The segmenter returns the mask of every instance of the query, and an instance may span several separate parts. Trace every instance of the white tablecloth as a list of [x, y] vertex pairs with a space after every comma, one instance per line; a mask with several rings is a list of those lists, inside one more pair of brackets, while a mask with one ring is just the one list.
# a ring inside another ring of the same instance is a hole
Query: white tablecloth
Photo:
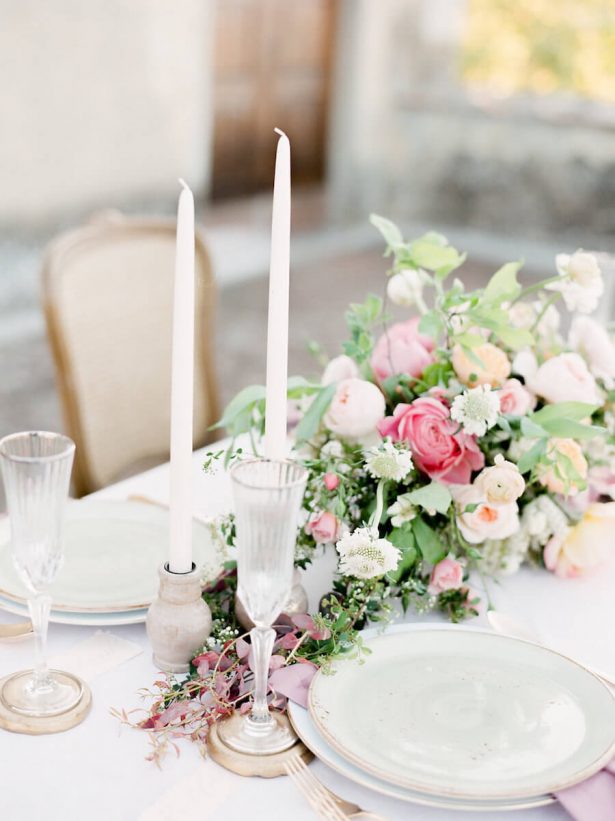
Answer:
[[[171, 754], [163, 761], [162, 770], [144, 759], [148, 752], [148, 735], [119, 725], [109, 712], [112, 707], [131, 709], [139, 706], [138, 689], [150, 686], [156, 678], [143, 625], [110, 628], [113, 633], [143, 646], [144, 653], [92, 681], [93, 709], [83, 724], [65, 734], [35, 737], [0, 732], [0, 820], [5, 821], [34, 821], [39, 818], [62, 821], [183, 821], [188, 817], [229, 821], [287, 819], [307, 821], [316, 817], [289, 779], [241, 779], [210, 761], [203, 762], [189, 742], [182, 745], [180, 757]], [[553, 646], [615, 675], [615, 561], [591, 579], [560, 580], [547, 573], [526, 569], [499, 585], [492, 585], [491, 595], [498, 608], [534, 625]], [[512, 821], [510, 813], [455, 813], [407, 804], [370, 793], [316, 762], [312, 767], [316, 776], [342, 796], [393, 820], [444, 821], [476, 817], [488, 821]], [[213, 515], [228, 510], [230, 497], [228, 478], [221, 472], [212, 476], [201, 471], [203, 453], [194, 453], [195, 514]], [[168, 499], [168, 469], [165, 465], [98, 492], [98, 498], [123, 499], [135, 493], [164, 502]], [[0, 643], [0, 676], [32, 664], [32, 639]], [[94, 632], [93, 628], [50, 625], [49, 656], [64, 652]], [[313, 602], [326, 587], [327, 562], [325, 558], [306, 574], [305, 583]], [[569, 817], [559, 806], [517, 812], [518, 821], [552, 821]], [[4, 613], [0, 618], [7, 621], [14, 618]]]

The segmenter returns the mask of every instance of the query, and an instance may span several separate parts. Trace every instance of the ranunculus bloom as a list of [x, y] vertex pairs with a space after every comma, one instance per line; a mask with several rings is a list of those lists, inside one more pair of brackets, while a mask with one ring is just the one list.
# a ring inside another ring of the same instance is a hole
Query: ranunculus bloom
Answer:
[[528, 385], [531, 390], [549, 403], [572, 401], [584, 402], [592, 404], [601, 404], [601, 398], [595, 380], [581, 356], [576, 353], [562, 353], [544, 362], [538, 369], [534, 375], [528, 378]]
[[428, 592], [433, 596], [445, 591], [458, 589], [462, 585], [463, 577], [463, 569], [459, 562], [451, 558], [445, 558], [436, 564], [432, 571], [428, 588]]
[[336, 489], [339, 486], [340, 480], [339, 476], [337, 474], [328, 472], [323, 476], [323, 481], [327, 490], [332, 491]]
[[575, 577], [595, 568], [603, 562], [614, 549], [613, 538], [613, 530], [615, 526], [615, 502], [608, 503], [594, 503], [589, 506], [578, 524], [553, 536], [545, 547], [543, 556], [546, 567], [557, 575], [563, 577]]
[[322, 376], [321, 383], [325, 385], [336, 383], [349, 378], [358, 378], [360, 375], [359, 368], [353, 359], [346, 355], [341, 355], [331, 359], [325, 368]]
[[587, 316], [578, 316], [573, 319], [569, 336], [569, 344], [585, 358], [592, 374], [596, 377], [604, 380], [609, 388], [613, 387], [615, 379], [615, 345], [605, 327], [595, 320]]
[[505, 381], [499, 393], [500, 403], [500, 412], [507, 415], [522, 416], [527, 414], [536, 406], [536, 399], [534, 395], [528, 391], [518, 379], [512, 378]]
[[420, 397], [410, 404], [402, 403], [396, 406], [393, 416], [385, 418], [377, 428], [383, 437], [390, 436], [394, 442], [403, 441], [409, 443], [413, 456], [415, 465], [432, 479], [447, 483], [468, 484], [472, 471], [481, 469], [484, 465], [484, 457], [473, 437], [459, 430], [457, 425], [450, 417], [449, 407], [438, 399], [430, 397]]
[[418, 327], [420, 319], [416, 317], [404, 322], [394, 324], [380, 337], [373, 350], [371, 364], [376, 377], [381, 381], [393, 375], [406, 374], [415, 377], [420, 377], [426, 367], [434, 361], [433, 351], [435, 342], [429, 337], [418, 332]]
[[385, 412], [385, 398], [377, 386], [370, 382], [355, 378], [348, 378], [338, 383], [336, 392], [323, 420], [326, 427], [334, 433], [343, 438], [356, 440], [374, 433]]
[[320, 544], [326, 544], [334, 542], [339, 537], [340, 526], [338, 520], [334, 514], [330, 512], [324, 512], [319, 516], [312, 519], [306, 525], [306, 531], [311, 534], [316, 542]]
[[488, 342], [472, 348], [472, 353], [480, 363], [466, 353], [461, 345], [455, 345], [453, 349], [452, 364], [458, 379], [464, 384], [471, 387], [475, 387], [479, 385], [488, 384], [493, 387], [500, 387], [510, 374], [511, 370], [510, 362], [506, 354], [500, 348]]
[[[516, 533], [519, 528], [519, 516], [516, 502], [495, 505], [485, 502], [484, 496], [480, 489], [474, 485], [468, 485], [463, 487], [456, 487], [451, 489], [457, 510], [457, 524], [462, 535], [470, 544], [479, 544], [488, 539], [504, 539]], [[474, 509], [466, 512], [466, 507], [476, 505]]]
[[568, 438], [554, 438], [549, 440], [546, 456], [555, 462], [554, 466], [539, 465], [538, 472], [538, 479], [550, 492], [574, 496], [581, 489], [572, 481], [564, 478], [556, 472], [557, 458], [559, 453], [567, 459], [581, 479], [586, 479], [588, 472], [588, 465], [580, 445], [576, 440]]
[[486, 468], [476, 477], [474, 484], [483, 495], [486, 502], [491, 505], [509, 504], [516, 501], [522, 494], [525, 488], [525, 482], [517, 467], [514, 463], [505, 460], [502, 454], [497, 454], [494, 461], [494, 466]]

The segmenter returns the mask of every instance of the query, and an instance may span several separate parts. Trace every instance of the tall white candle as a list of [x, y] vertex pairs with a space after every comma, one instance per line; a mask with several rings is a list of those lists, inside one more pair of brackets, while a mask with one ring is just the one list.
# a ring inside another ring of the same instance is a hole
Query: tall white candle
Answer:
[[270, 268], [267, 346], [265, 456], [270, 459], [283, 459], [286, 455], [288, 342], [289, 307], [289, 272], [291, 201], [290, 144], [286, 135], [276, 127], [275, 131], [280, 135], [277, 147], [274, 184]]
[[184, 181], [180, 180], [183, 189], [179, 197], [177, 221], [173, 320], [171, 408], [170, 485], [170, 540], [169, 569], [175, 573], [189, 572], [192, 567], [192, 458], [193, 412], [194, 343], [195, 279], [195, 230], [194, 201], [192, 193]]

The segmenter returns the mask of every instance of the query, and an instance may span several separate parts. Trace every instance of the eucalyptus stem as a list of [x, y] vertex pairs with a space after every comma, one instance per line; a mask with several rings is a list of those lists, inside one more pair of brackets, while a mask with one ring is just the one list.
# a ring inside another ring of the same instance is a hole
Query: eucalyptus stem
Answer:
[[513, 300], [512, 305], [530, 294], [538, 292], [544, 289], [547, 285], [563, 281], [564, 277], [557, 275], [533, 284], [523, 289], [517, 297]]

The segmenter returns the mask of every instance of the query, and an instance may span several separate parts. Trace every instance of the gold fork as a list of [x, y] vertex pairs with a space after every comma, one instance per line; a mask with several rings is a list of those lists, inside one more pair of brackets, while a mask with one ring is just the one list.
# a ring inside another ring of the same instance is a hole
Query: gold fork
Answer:
[[285, 765], [286, 772], [305, 797], [312, 808], [326, 821], [346, 821], [351, 818], [371, 818], [375, 821], [387, 821], [381, 817], [368, 811], [364, 810], [354, 803], [346, 801], [333, 793], [318, 780], [309, 769], [305, 761], [298, 755], [288, 761]]

